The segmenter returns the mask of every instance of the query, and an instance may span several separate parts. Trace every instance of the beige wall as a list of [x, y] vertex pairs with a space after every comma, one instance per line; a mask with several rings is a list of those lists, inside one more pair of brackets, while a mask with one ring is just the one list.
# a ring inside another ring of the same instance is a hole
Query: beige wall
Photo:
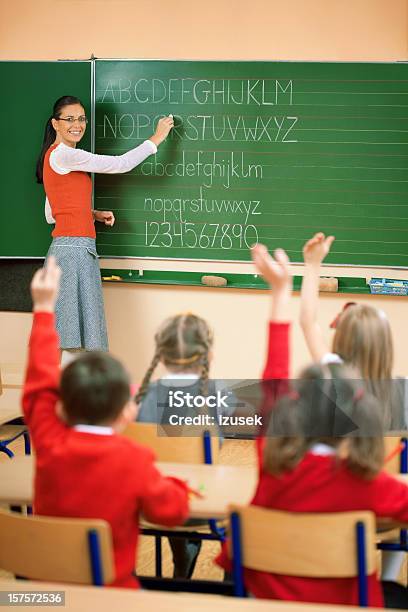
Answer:
[[224, 58], [256, 59], [343, 60], [399, 60], [407, 58], [407, 0], [208, 0], [200, 2], [196, 0], [58, 0], [2, 0], [0, 20], [0, 59], [41, 59], [86, 58], [93, 54], [100, 57], [215, 59]]
[[[17, 0], [13, 2], [0, 1], [0, 60], [87, 58], [93, 53], [98, 57], [187, 59], [376, 60], [406, 60], [408, 53], [408, 0], [229, 0], [210, 0], [200, 3], [189, 0], [167, 1], [125, 0]], [[140, 378], [153, 352], [152, 338], [157, 325], [169, 314], [187, 310], [195, 311], [209, 320], [215, 330], [216, 345], [213, 373], [217, 376], [244, 378], [257, 376], [261, 368], [265, 347], [265, 323], [268, 316], [269, 299], [267, 292], [197, 288], [107, 285], [104, 290], [111, 348], [129, 366], [136, 381]], [[28, 314], [0, 313], [0, 362], [24, 362], [31, 318]], [[407, 300], [403, 298], [381, 298], [366, 296], [363, 301], [382, 307], [391, 318], [396, 348], [396, 373], [408, 375], [408, 365], [405, 358], [408, 336], [406, 321]], [[325, 329], [349, 295], [325, 295], [321, 301], [321, 320]], [[307, 362], [308, 356], [297, 325], [293, 331], [294, 371]], [[185, 269], [250, 271], [250, 266], [241, 266], [179, 263], [172, 268]], [[362, 276], [374, 276], [378, 270], [335, 270], [326, 273]], [[105, 264], [119, 267], [140, 267], [140, 262], [130, 261]], [[145, 268], [160, 267], [170, 269], [169, 262], [143, 262]], [[297, 318], [299, 302], [295, 295], [290, 314]], [[392, 277], [407, 277], [405, 272], [392, 271]]]

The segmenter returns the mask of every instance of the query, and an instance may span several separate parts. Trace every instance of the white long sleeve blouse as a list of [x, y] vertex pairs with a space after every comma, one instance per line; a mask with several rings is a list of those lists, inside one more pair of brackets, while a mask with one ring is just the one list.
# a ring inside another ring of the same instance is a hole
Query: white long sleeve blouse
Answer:
[[[121, 155], [114, 156], [94, 154], [84, 150], [71, 147], [61, 143], [52, 151], [49, 158], [51, 167], [57, 174], [64, 175], [74, 171], [79, 171], [95, 173], [113, 174], [124, 173], [128, 172], [144, 161], [149, 155], [157, 153], [157, 147], [151, 140], [147, 140], [135, 148]], [[56, 223], [51, 212], [51, 208], [47, 197], [45, 203], [45, 216], [48, 224]]]

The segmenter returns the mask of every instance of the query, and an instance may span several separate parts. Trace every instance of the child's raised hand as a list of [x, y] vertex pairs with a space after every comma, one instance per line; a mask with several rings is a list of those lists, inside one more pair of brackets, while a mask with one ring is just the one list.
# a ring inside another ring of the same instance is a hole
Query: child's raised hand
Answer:
[[55, 257], [51, 256], [47, 260], [46, 265], [35, 273], [31, 283], [31, 293], [33, 301], [33, 311], [54, 312], [56, 302], [58, 294], [61, 273], [61, 269], [57, 266]]
[[312, 238], [305, 243], [303, 250], [304, 262], [308, 264], [314, 264], [318, 265], [322, 262], [329, 252], [332, 244], [335, 239], [334, 235], [326, 237], [323, 233], [320, 232], [315, 234]]
[[251, 250], [252, 259], [258, 271], [272, 288], [279, 290], [289, 288], [290, 290], [292, 280], [292, 276], [290, 268], [290, 261], [286, 253], [283, 249], [276, 249], [274, 252], [274, 258], [270, 255], [265, 245], [261, 244], [256, 244]]

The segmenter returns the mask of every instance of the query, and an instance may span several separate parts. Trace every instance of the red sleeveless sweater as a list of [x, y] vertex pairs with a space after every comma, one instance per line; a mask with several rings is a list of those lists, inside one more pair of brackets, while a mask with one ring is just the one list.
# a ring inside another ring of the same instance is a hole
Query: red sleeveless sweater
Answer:
[[95, 230], [92, 212], [92, 182], [90, 177], [86, 172], [74, 171], [61, 175], [55, 172], [50, 165], [50, 153], [59, 145], [52, 145], [45, 154], [43, 169], [43, 178], [44, 186], [51, 208], [52, 214], [55, 220], [55, 227], [52, 233], [52, 237], [67, 236], [85, 237], [96, 238]]

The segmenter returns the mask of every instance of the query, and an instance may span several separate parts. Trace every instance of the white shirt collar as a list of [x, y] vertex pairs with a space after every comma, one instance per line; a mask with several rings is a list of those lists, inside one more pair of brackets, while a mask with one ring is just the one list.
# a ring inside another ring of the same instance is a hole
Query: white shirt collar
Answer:
[[322, 443], [316, 443], [310, 448], [310, 452], [315, 455], [322, 456], [327, 456], [334, 455], [336, 454], [336, 450], [332, 447], [326, 444]]
[[178, 381], [178, 386], [187, 386], [191, 385], [199, 379], [199, 375], [195, 373], [170, 373], [160, 378], [160, 382], [166, 386], [172, 386], [173, 381]]
[[185, 380], [192, 379], [197, 380], [199, 377], [199, 375], [195, 373], [170, 373], [164, 376], [163, 376], [161, 380], [174, 379], [178, 380], [179, 379], [187, 379]]
[[97, 435], [113, 435], [114, 431], [111, 427], [85, 424], [78, 424], [74, 426], [73, 425], [73, 429], [80, 432], [96, 434]]

